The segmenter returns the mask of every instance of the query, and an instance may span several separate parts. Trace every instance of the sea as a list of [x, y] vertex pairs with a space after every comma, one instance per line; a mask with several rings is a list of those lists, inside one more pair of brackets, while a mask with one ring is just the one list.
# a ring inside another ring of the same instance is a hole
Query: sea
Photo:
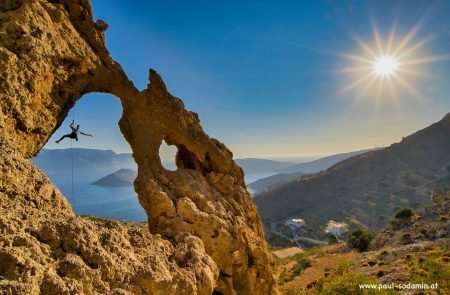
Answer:
[[[147, 222], [147, 216], [139, 202], [133, 186], [115, 187], [108, 187], [92, 185], [90, 184], [102, 176], [95, 178], [90, 177], [84, 178], [79, 175], [75, 176], [73, 185], [70, 177], [60, 177], [57, 175], [49, 175], [52, 181], [66, 197], [77, 215], [88, 215], [119, 220], [143, 222]], [[268, 173], [250, 174], [245, 176], [245, 182], [250, 183], [259, 179], [276, 174], [274, 173]], [[251, 194], [255, 192], [250, 189], [248, 189]]]

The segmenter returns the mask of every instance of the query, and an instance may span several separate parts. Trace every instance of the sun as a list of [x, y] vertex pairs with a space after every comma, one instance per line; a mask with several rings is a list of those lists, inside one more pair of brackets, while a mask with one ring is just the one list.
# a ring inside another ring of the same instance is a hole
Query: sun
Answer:
[[398, 58], [391, 56], [382, 56], [378, 57], [373, 61], [372, 66], [373, 73], [377, 76], [382, 78], [386, 78], [394, 74], [399, 68], [400, 63], [398, 59]]
[[426, 35], [421, 39], [415, 40], [424, 22], [419, 20], [405, 36], [397, 36], [395, 26], [391, 30], [386, 36], [382, 35], [375, 25], [373, 25], [373, 40], [364, 40], [355, 34], [351, 34], [360, 48], [359, 53], [337, 53], [337, 55], [348, 60], [345, 67], [338, 70], [338, 74], [343, 74], [342, 79], [349, 80], [337, 94], [348, 98], [349, 91], [353, 93], [355, 102], [363, 98], [374, 102], [377, 106], [381, 101], [394, 102], [397, 106], [400, 99], [415, 98], [419, 100], [425, 99], [419, 88], [427, 78], [433, 77], [433, 74], [429, 74], [424, 71], [430, 63], [446, 61], [450, 60], [450, 54], [436, 55], [424, 55], [430, 48], [424, 48], [435, 36]]

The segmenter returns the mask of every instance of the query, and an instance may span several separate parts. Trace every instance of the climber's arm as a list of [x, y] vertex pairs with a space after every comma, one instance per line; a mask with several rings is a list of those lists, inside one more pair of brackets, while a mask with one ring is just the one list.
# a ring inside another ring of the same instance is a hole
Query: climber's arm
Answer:
[[93, 136], [93, 135], [81, 132], [79, 133], [86, 136], [94, 137]]

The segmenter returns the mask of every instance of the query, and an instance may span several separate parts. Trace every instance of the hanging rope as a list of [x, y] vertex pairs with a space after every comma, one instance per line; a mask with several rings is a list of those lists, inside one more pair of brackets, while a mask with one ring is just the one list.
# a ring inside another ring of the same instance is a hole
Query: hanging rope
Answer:
[[[71, 183], [72, 199], [73, 209], [75, 212], [75, 201], [74, 182], [74, 168], [73, 149], [73, 140], [72, 138], [70, 139], [71, 149], [70, 147], [71, 153]], [[73, 108], [72, 110], [72, 121], [74, 121], [75, 117], [75, 112]]]
[[70, 147], [71, 153], [71, 183], [72, 199], [73, 209], [75, 212], [75, 201], [74, 184], [74, 168], [73, 153], [72, 141], [74, 141], [71, 138], [71, 149]]

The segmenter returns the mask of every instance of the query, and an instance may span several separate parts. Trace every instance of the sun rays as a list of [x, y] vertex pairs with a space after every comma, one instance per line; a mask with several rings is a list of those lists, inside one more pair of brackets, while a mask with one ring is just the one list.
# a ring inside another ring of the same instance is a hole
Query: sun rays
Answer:
[[400, 97], [411, 97], [419, 100], [423, 100], [423, 95], [419, 88], [420, 81], [431, 76], [425, 72], [426, 65], [432, 63], [450, 59], [450, 54], [432, 55], [426, 55], [423, 50], [430, 42], [434, 36], [427, 36], [419, 40], [415, 40], [421, 27], [423, 26], [424, 22], [420, 20], [405, 36], [397, 36], [395, 24], [387, 36], [383, 36], [377, 28], [373, 25], [373, 34], [372, 41], [364, 40], [358, 36], [353, 36], [360, 49], [360, 54], [348, 53], [338, 54], [343, 58], [347, 59], [349, 64], [345, 67], [340, 69], [339, 73], [345, 75], [349, 80], [346, 84], [339, 92], [339, 94], [348, 96], [349, 92], [353, 93], [355, 102], [365, 98], [371, 98], [377, 106], [381, 101], [393, 101], [397, 106]]

